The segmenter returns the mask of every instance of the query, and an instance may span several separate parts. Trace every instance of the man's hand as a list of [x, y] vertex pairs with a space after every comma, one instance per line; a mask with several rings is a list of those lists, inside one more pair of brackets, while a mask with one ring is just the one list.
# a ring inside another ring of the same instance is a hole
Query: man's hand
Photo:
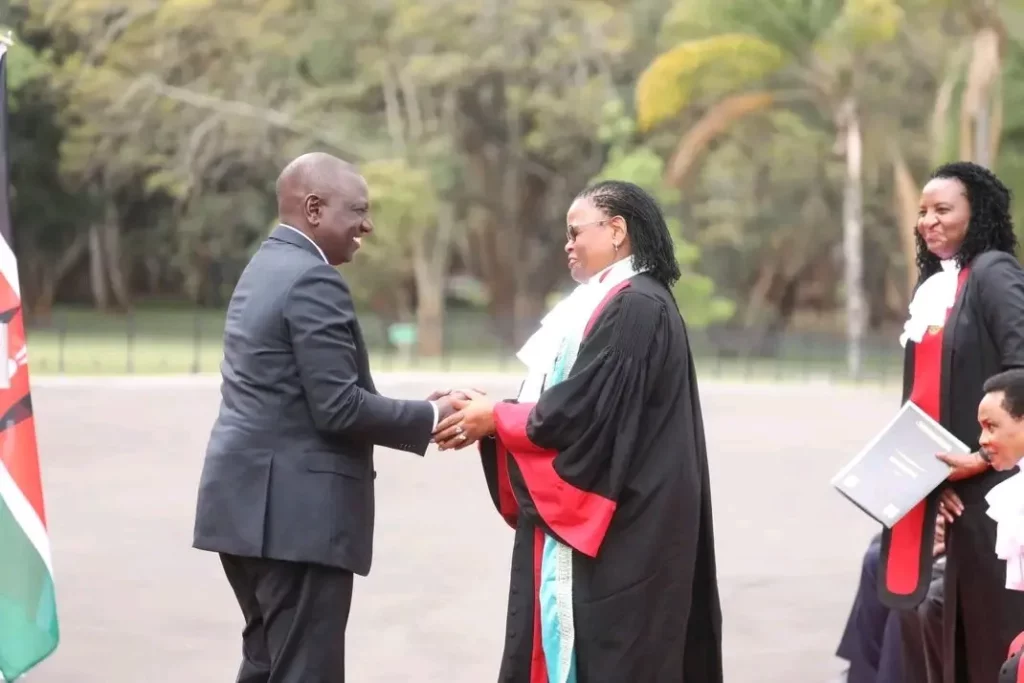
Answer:
[[438, 389], [433, 392], [428, 396], [426, 400], [434, 402], [443, 397], [448, 396], [452, 393], [453, 389]]
[[448, 397], [457, 398], [464, 400], [469, 400], [470, 394], [474, 392], [481, 395], [486, 395], [486, 393], [478, 389], [465, 390], [443, 389], [439, 389], [431, 393], [426, 400], [431, 401], [436, 401], [441, 398], [448, 396]]
[[961, 515], [964, 509], [964, 505], [956, 492], [951, 488], [946, 488], [940, 493], [939, 502], [939, 516], [945, 522], [951, 524]]
[[437, 419], [439, 424], [435, 428], [435, 432], [445, 420], [450, 418], [456, 411], [455, 402], [462, 400], [458, 394], [450, 393], [442, 395], [436, 399], [427, 399], [433, 401], [437, 407], [438, 413]]
[[988, 464], [982, 459], [978, 453], [972, 453], [968, 455], [940, 453], [936, 455], [937, 458], [948, 465], [953, 468], [948, 478], [951, 481], [957, 481], [975, 476], [988, 469]]
[[493, 434], [495, 430], [493, 412], [494, 404], [483, 394], [476, 391], [469, 391], [467, 400], [456, 398], [453, 402], [453, 406], [457, 412], [440, 421], [434, 433], [434, 439], [440, 450], [460, 449], [472, 444], [482, 438]]

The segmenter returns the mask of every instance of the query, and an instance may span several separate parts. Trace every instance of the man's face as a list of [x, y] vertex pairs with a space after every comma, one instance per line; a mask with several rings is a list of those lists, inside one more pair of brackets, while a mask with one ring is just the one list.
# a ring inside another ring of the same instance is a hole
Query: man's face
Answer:
[[1004, 392], [993, 392], [985, 395], [979, 405], [978, 418], [982, 431], [979, 441], [980, 445], [989, 455], [993, 468], [1000, 471], [1013, 469], [1024, 456], [1024, 418], [1018, 419], [1009, 414], [1004, 405]]
[[369, 214], [369, 201], [367, 184], [361, 176], [347, 173], [342, 175], [329, 193], [322, 197], [311, 195], [307, 197], [306, 206], [307, 217], [313, 230], [317, 244], [321, 247], [331, 265], [338, 265], [351, 261], [360, 246], [361, 238], [372, 231], [373, 227]]

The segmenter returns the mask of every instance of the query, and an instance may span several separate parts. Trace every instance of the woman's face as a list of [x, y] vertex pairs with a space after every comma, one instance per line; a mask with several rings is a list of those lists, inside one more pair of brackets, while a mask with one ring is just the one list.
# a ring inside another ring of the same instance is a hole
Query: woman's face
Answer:
[[1024, 456], [1024, 419], [1016, 419], [1006, 410], [1004, 402], [1005, 396], [1004, 392], [993, 392], [985, 395], [979, 405], [978, 418], [982, 430], [979, 440], [979, 445], [986, 450], [990, 458], [993, 469], [1000, 471], [1012, 470]]
[[583, 283], [628, 253], [625, 241], [626, 233], [624, 219], [618, 216], [610, 217], [592, 203], [589, 198], [579, 198], [573, 202], [567, 214], [567, 239], [565, 250], [568, 256], [568, 264], [572, 277], [576, 282]]
[[921, 195], [917, 228], [929, 251], [940, 259], [950, 259], [957, 254], [966, 236], [970, 219], [970, 207], [964, 186], [958, 180], [950, 178], [935, 178], [928, 182]]

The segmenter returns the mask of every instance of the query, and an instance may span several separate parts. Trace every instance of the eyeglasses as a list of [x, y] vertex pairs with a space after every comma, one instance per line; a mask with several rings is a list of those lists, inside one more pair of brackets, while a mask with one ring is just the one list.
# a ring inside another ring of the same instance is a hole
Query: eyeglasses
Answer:
[[597, 221], [576, 225], [567, 225], [566, 238], [568, 242], [574, 242], [580, 233], [581, 229], [596, 225], [601, 225], [612, 221], [615, 217], [603, 219]]

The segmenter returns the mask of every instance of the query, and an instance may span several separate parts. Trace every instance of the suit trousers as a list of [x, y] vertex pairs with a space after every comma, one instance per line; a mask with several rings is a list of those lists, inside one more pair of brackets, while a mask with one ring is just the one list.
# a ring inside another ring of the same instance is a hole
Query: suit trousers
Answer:
[[916, 609], [900, 611], [901, 629], [906, 677], [906, 683], [943, 683], [943, 618], [945, 561], [937, 561], [933, 566], [932, 578], [927, 595], [922, 603]]
[[345, 570], [318, 565], [236, 556], [222, 553], [220, 557], [227, 578], [234, 592], [244, 617], [242, 662], [236, 679], [237, 683], [345, 683], [345, 634], [352, 598], [353, 574]]
[[849, 662], [848, 683], [906, 683], [900, 643], [900, 626], [899, 615], [882, 604], [878, 597], [878, 576], [880, 565], [881, 535], [876, 535], [871, 541], [863, 557], [860, 581], [848, 621], [836, 654]]

